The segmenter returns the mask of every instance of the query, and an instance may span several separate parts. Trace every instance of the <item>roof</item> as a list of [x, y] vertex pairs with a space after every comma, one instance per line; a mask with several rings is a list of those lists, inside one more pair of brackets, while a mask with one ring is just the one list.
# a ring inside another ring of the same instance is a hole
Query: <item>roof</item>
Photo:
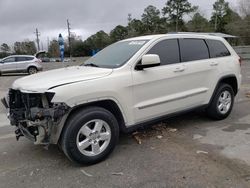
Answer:
[[220, 38], [222, 37], [218, 35], [214, 35], [206, 33], [197, 33], [193, 32], [195, 33], [189, 32], [181, 32], [177, 33], [170, 33], [166, 34], [150, 35], [142, 36], [126, 39], [122, 41], [142, 40], [149, 40], [158, 39], [164, 37], [170, 37], [170, 38], [174, 37], [178, 38], [178, 37], [182, 38], [180, 37], [198, 38], [203, 38], [218, 39], [218, 37]]
[[172, 33], [167, 33], [170, 34], [190, 34], [205, 35], [216, 36], [224, 38], [237, 38], [239, 37], [223, 33], [215, 32], [207, 32], [209, 33], [201, 32], [174, 32]]
[[31, 55], [10, 55], [12, 56], [7, 56], [10, 57], [35, 57]]
[[26, 55], [11, 55], [9, 56], [8, 56], [2, 59], [2, 60], [7, 58], [14, 57], [34, 57], [36, 56]]

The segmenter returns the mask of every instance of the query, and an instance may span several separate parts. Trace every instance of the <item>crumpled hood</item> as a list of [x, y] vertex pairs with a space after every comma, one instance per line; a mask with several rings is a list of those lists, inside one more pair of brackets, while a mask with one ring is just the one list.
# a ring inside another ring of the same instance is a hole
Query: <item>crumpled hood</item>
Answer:
[[62, 85], [65, 85], [77, 82], [85, 81], [103, 77], [108, 75], [112, 73], [112, 69], [108, 69], [92, 67], [80, 66], [74, 66], [72, 67], [67, 67], [59, 69], [43, 72], [29, 76], [28, 76], [18, 79], [13, 83], [12, 88], [17, 90], [21, 90], [23, 92], [42, 93], [46, 91], [51, 88], [58, 87]]

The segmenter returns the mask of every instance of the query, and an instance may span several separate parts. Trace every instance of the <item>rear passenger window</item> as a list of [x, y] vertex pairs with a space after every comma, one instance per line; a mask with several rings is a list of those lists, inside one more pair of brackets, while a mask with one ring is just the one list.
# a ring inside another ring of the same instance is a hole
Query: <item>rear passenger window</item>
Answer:
[[22, 61], [26, 61], [26, 57], [16, 57], [16, 61], [18, 62]]
[[16, 57], [16, 58], [18, 62], [25, 61], [30, 61], [34, 59], [33, 57]]
[[155, 54], [159, 55], [161, 61], [161, 65], [166, 65], [170, 64], [179, 63], [180, 61], [179, 50], [178, 43], [177, 39], [169, 39], [167, 40], [161, 41], [155, 45], [155, 46], [151, 48], [147, 54]]
[[229, 51], [226, 47], [221, 41], [213, 40], [206, 40], [207, 43], [209, 48], [210, 53], [210, 57], [213, 58], [220, 57], [229, 56], [231, 55]]
[[180, 42], [181, 58], [183, 62], [194, 61], [196, 60], [209, 59], [209, 52], [206, 44], [204, 40], [200, 39], [181, 39], [179, 40]]

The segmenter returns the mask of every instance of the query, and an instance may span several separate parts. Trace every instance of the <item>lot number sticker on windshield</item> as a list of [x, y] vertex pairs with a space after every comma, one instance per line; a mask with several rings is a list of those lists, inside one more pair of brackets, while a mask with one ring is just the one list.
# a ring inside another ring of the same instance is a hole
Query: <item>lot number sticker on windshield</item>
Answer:
[[131, 45], [144, 45], [146, 41], [132, 41], [128, 44]]

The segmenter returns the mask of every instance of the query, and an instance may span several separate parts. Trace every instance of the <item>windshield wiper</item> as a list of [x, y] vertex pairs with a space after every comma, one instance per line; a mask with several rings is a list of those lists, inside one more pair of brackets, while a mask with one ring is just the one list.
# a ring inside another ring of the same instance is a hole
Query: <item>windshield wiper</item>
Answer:
[[98, 67], [99, 67], [99, 66], [93, 63], [88, 63], [83, 65], [85, 66]]

